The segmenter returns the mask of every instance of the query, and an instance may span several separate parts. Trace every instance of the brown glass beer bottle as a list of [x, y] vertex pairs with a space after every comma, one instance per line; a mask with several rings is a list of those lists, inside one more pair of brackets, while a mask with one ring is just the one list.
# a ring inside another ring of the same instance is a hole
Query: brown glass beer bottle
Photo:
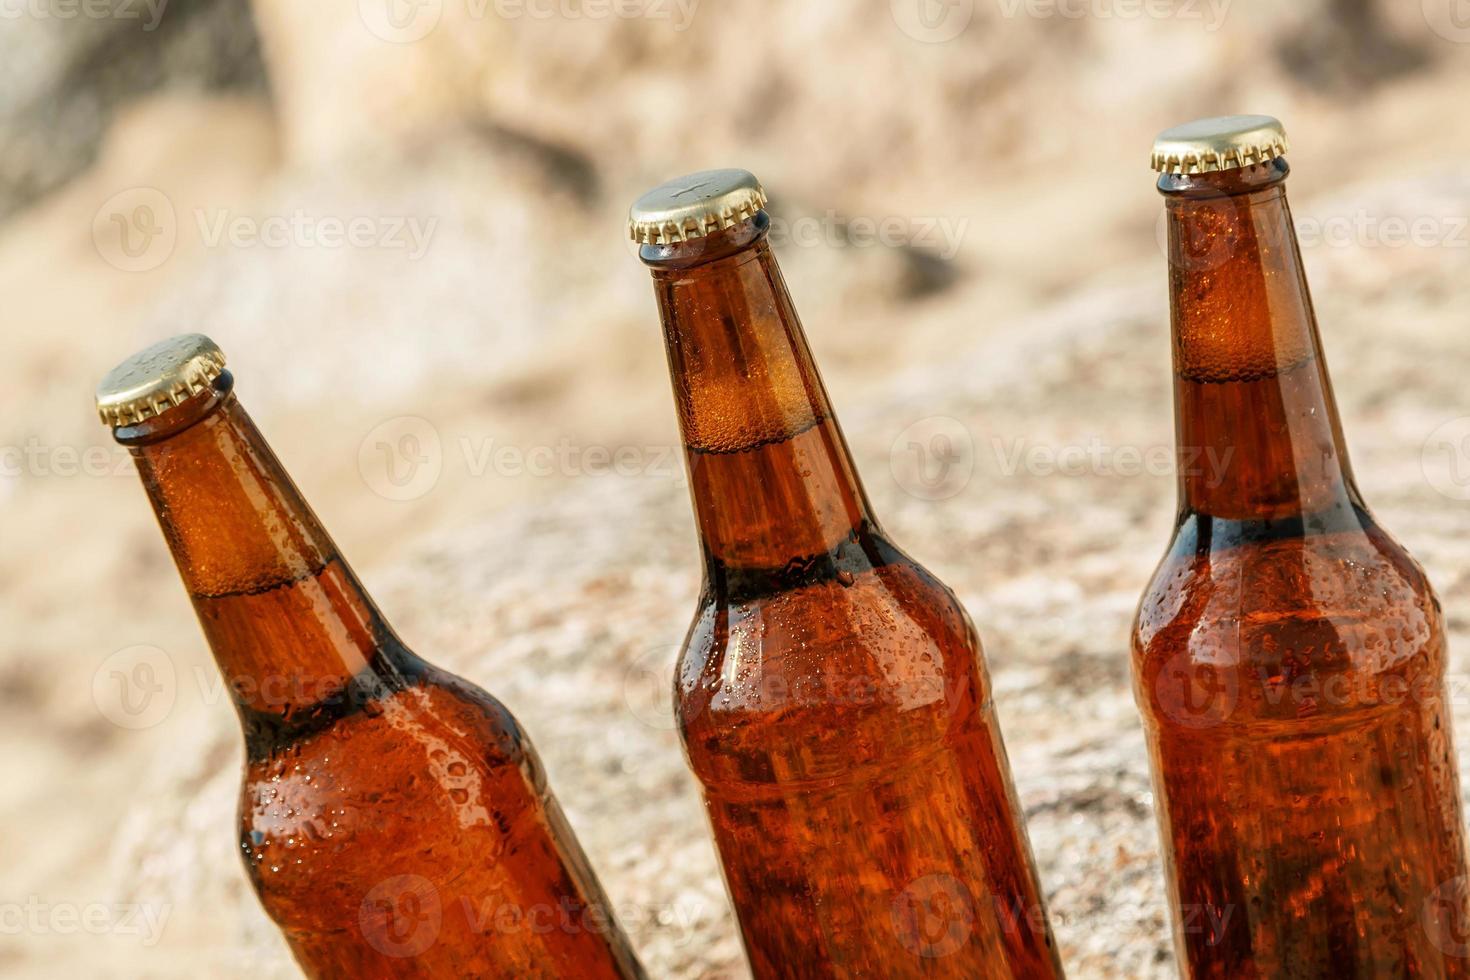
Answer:
[[241, 854], [261, 902], [283, 931], [300, 966], [311, 977], [639, 977], [643, 974], [551, 792], [533, 748], [506, 709], [483, 691], [419, 659], [394, 635], [236, 398], [221, 352], [207, 337], [189, 334], [159, 343], [114, 368], [98, 389], [99, 411], [132, 455], [245, 729], [246, 761], [239, 812]]
[[764, 193], [745, 170], [691, 174], [655, 189], [633, 205], [630, 230], [655, 281], [705, 566], [702, 595], [678, 664], [675, 698], [686, 754], [703, 792], [751, 966], [756, 977], [1052, 977], [1061, 973], [1012, 786], [978, 639], [955, 595], [889, 541], [873, 517], [770, 248]]
[[1152, 156], [1166, 206], [1181, 501], [1173, 541], [1142, 600], [1133, 637], [1135, 691], [1148, 734], [1179, 956], [1189, 977], [1457, 977], [1470, 975], [1464, 837], [1445, 683], [1446, 653], [1440, 606], [1420, 567], [1368, 513], [1350, 469], [1284, 189], [1286, 140], [1279, 123], [1265, 116], [1201, 120], [1161, 133]]

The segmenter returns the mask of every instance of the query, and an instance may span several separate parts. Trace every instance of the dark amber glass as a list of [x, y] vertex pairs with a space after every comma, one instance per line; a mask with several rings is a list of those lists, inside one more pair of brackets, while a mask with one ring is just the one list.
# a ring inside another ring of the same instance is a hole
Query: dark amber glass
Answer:
[[1179, 956], [1189, 977], [1457, 977], [1470, 975], [1465, 859], [1457, 775], [1444, 681], [1446, 651], [1440, 606], [1419, 565], [1372, 519], [1352, 478], [1284, 191], [1286, 164], [1280, 159], [1240, 170], [1160, 179], [1167, 209], [1181, 505], [1172, 542], [1141, 602], [1133, 642], [1135, 690], [1148, 733]]
[[683, 244], [643, 247], [642, 258], [652, 267], [705, 563], [704, 589], [677, 668], [676, 703], [687, 757], [700, 782], [753, 973], [758, 977], [1049, 977], [1061, 974], [1010, 778], [978, 639], [955, 595], [886, 539], [870, 510], [766, 238], [768, 220], [763, 213], [733, 229]]
[[246, 869], [267, 912], [280, 925], [302, 970], [311, 977], [639, 977], [643, 975], [579, 846], [549, 790], [534, 750], [507, 710], [486, 692], [415, 657], [389, 628], [233, 394], [226, 373], [212, 390], [148, 423], [116, 431], [131, 451], [244, 727], [247, 757], [239, 811], [240, 846]]

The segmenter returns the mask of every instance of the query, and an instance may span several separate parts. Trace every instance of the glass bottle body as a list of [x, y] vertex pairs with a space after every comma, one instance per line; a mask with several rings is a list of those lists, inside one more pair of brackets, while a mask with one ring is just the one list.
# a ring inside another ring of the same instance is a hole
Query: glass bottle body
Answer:
[[1418, 564], [1372, 519], [1353, 482], [1283, 188], [1284, 160], [1219, 174], [1161, 179], [1168, 212], [1181, 508], [1172, 542], [1140, 605], [1133, 638], [1135, 688], [1148, 736], [1179, 957], [1190, 977], [1362, 976], [1470, 976], [1470, 948], [1461, 937], [1468, 893], [1459, 794], [1445, 685], [1444, 625], [1438, 601]]
[[887, 540], [869, 509], [769, 247], [763, 214], [733, 230], [678, 246], [645, 247], [643, 257], [654, 270], [705, 563], [705, 586], [677, 668], [676, 705], [687, 758], [701, 785], [752, 969], [758, 977], [908, 976], [1037, 977], [1061, 974], [1007, 766], [977, 635], [954, 594]]
[[394, 636], [232, 393], [227, 373], [215, 390], [168, 414], [175, 421], [118, 431], [131, 450], [244, 727], [246, 755], [238, 818], [241, 855], [258, 896], [309, 977], [387, 977], [433, 975], [641, 977], [642, 973], [586, 860], [549, 789], [535, 752], [507, 710], [484, 691], [419, 659]]

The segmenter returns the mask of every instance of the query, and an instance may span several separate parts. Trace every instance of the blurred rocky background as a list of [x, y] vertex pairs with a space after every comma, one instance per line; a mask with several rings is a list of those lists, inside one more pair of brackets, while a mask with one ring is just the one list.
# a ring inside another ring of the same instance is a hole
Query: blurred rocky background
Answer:
[[[627, 203], [652, 183], [695, 168], [744, 165], [767, 182], [781, 260], [878, 511], [898, 540], [960, 592], [985, 636], [1012, 763], [1066, 966], [1074, 977], [1173, 976], [1144, 745], [1129, 691], [1127, 633], [1134, 604], [1166, 540], [1174, 505], [1166, 295], [1159, 212], [1146, 154], [1155, 131], [1188, 118], [1240, 111], [1278, 114], [1293, 139], [1291, 193], [1359, 478], [1383, 519], [1426, 564], [1448, 607], [1456, 678], [1470, 674], [1470, 411], [1460, 373], [1470, 361], [1469, 27], [1454, 0], [1403, 4], [1352, 0], [908, 0], [861, 4], [639, 0], [0, 0], [0, 393], [0, 728], [6, 762], [0, 821], [0, 974], [146, 977], [295, 976], [286, 948], [254, 902], [235, 852], [233, 818], [241, 754], [239, 730], [135, 477], [91, 412], [94, 382], [122, 355], [171, 332], [207, 331], [229, 352], [240, 395], [401, 633], [423, 655], [491, 689], [518, 714], [545, 758], [553, 784], [654, 977], [745, 976], [704, 818], [673, 731], [666, 689], [700, 576], [651, 290], [622, 227]], [[1463, 761], [1470, 721], [1463, 682], [1455, 699]]]

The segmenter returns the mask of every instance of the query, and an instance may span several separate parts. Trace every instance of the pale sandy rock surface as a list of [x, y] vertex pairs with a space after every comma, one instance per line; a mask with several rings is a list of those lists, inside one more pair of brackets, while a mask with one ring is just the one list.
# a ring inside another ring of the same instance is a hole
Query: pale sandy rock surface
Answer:
[[[97, 148], [116, 113], [141, 94], [167, 88], [200, 90], [230, 88], [262, 91], [265, 82], [253, 22], [246, 6], [226, 0], [89, 0], [88, 4], [34, 0], [15, 0], [0, 11], [0, 123], [0, 216], [8, 215], [36, 196], [58, 188], [94, 160]], [[113, 16], [85, 16], [88, 10], [112, 11]]]
[[[730, 42], [771, 24], [773, 4], [701, 8], [685, 43], [630, 25], [463, 22], [405, 46], [364, 39], [347, 6], [257, 3], [274, 98], [169, 94], [123, 108], [87, 171], [0, 226], [0, 294], [6, 297], [0, 445], [38, 459], [0, 477], [0, 732], [9, 762], [0, 807], [0, 903], [49, 910], [0, 945], [0, 971], [18, 976], [295, 976], [286, 948], [254, 902], [234, 852], [232, 816], [241, 754], [238, 729], [135, 478], [110, 452], [88, 402], [94, 381], [120, 356], [161, 334], [202, 328], [229, 351], [241, 395], [400, 633], [422, 655], [491, 689], [519, 715], [641, 955], [659, 978], [745, 975], [703, 816], [669, 719], [668, 677], [698, 589], [697, 557], [650, 288], [620, 229], [625, 204], [651, 180], [703, 165], [743, 162], [767, 179], [777, 216], [821, 218], [838, 233], [779, 253], [876, 508], [897, 540], [959, 592], [984, 635], [1015, 778], [1067, 966], [1074, 977], [1172, 977], [1144, 743], [1129, 689], [1126, 639], [1135, 601], [1165, 543], [1174, 505], [1166, 301], [1155, 195], [1143, 157], [1153, 130], [1182, 116], [1239, 107], [1277, 111], [1292, 129], [1293, 194], [1314, 291], [1360, 482], [1383, 520], [1427, 566], [1449, 612], [1460, 743], [1470, 732], [1470, 502], [1470, 460], [1430, 437], [1470, 413], [1461, 379], [1470, 357], [1470, 180], [1463, 49], [1396, 10], [1382, 31], [1418, 55], [1370, 54], [1346, 69], [1298, 14], [1240, 0], [1217, 33], [1174, 22], [1003, 23], [981, 4], [975, 28], [947, 46], [914, 41], [882, 10], [872, 19], [803, 9], [751, 53]], [[418, 220], [425, 248], [386, 240], [359, 249], [212, 239], [220, 217], [258, 222], [295, 216]], [[156, 264], [130, 273], [94, 220], [141, 187], [159, 191], [173, 210], [174, 246]], [[163, 650], [168, 708], [134, 729], [108, 684], [113, 653], [140, 643]], [[827, 214], [936, 219], [958, 233], [958, 251], [855, 246]], [[439, 477], [398, 501], [376, 445], [400, 433], [420, 418], [438, 442]], [[157, 934], [59, 929], [55, 910], [128, 904], [162, 920]], [[937, 500], [909, 445], [939, 434], [960, 452]], [[586, 448], [632, 448], [634, 475], [589, 474]], [[1395, 245], [1392, 219], [1429, 221], [1428, 243]], [[1074, 449], [1095, 460], [1074, 476], [1045, 463]], [[543, 476], [515, 464], [545, 449], [564, 459]], [[67, 454], [95, 447], [103, 463], [77, 476]], [[726, 107], [725, 124], [700, 128], [712, 106]]]

